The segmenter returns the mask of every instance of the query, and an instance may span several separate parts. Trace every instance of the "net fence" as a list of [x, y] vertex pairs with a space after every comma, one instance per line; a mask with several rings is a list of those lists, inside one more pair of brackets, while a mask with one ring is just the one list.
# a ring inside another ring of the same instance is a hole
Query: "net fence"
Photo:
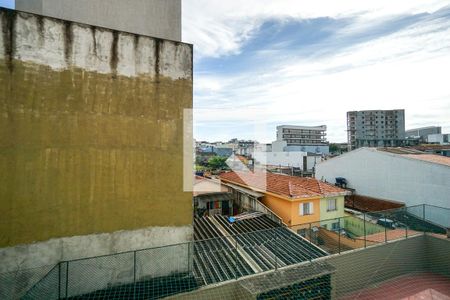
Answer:
[[[155, 299], [171, 297], [210, 297], [228, 299], [232, 298], [285, 299], [324, 299], [342, 297], [362, 289], [367, 289], [375, 283], [402, 276], [413, 276], [409, 279], [414, 281], [415, 274], [428, 274], [432, 276], [449, 276], [450, 260], [445, 249], [450, 250], [445, 223], [450, 215], [450, 210], [431, 206], [421, 205], [379, 212], [357, 213], [350, 216], [294, 226], [290, 228], [280, 227], [251, 231], [239, 234], [223, 234], [213, 238], [166, 246], [62, 262], [53, 267], [44, 267], [34, 270], [25, 270], [29, 276], [10, 273], [0, 274], [0, 299], [16, 299], [18, 294], [24, 299]], [[362, 269], [365, 273], [355, 277], [350, 283], [341, 278], [359, 273]], [[430, 270], [427, 265], [430, 258], [435, 269]], [[443, 261], [438, 260], [444, 252]], [[206, 226], [204, 230], [215, 230]], [[405, 272], [397, 273], [396, 268]], [[440, 277], [434, 281], [441, 282]]]

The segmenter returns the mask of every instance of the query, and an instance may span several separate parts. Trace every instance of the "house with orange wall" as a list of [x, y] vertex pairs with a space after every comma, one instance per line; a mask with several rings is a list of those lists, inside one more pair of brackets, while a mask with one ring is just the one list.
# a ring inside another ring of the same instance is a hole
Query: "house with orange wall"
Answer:
[[313, 178], [292, 176], [259, 171], [253, 172], [224, 172], [220, 176], [222, 183], [235, 188], [239, 192], [245, 192], [245, 189], [249, 189], [253, 192], [248, 193], [247, 197], [254, 197], [280, 217], [285, 224], [295, 230], [297, 230], [310, 225], [300, 225], [307, 223], [316, 223], [322, 226], [328, 222], [329, 216], [332, 218], [344, 216], [344, 197], [348, 192], [345, 190]]

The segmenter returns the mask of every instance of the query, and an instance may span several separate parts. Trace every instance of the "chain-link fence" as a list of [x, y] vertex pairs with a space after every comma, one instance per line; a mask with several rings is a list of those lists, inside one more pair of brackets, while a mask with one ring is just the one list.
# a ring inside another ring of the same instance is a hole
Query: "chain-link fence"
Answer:
[[370, 246], [395, 240], [402, 239], [426, 233], [445, 238], [447, 234], [447, 228], [450, 228], [450, 209], [427, 205], [416, 205], [418, 206], [405, 207], [383, 211], [362, 213], [358, 212], [348, 216], [292, 226], [290, 228], [314, 244], [331, 254], [336, 254], [351, 250], [363, 248]]
[[[424, 234], [445, 238], [447, 233], [445, 226], [438, 224], [441, 219], [445, 221], [450, 210], [426, 205], [417, 206], [379, 212], [358, 213], [345, 217], [304, 224], [290, 228], [282, 227], [246, 232], [241, 234], [219, 234], [220, 237], [172, 245], [76, 260], [61, 262], [52, 268], [42, 268], [37, 272], [28, 271], [34, 276], [27, 276], [27, 283], [20, 284], [21, 277], [16, 274], [0, 274], [2, 299], [12, 299], [11, 295], [23, 295], [27, 286], [24, 299], [62, 299], [66, 298], [83, 299], [111, 298], [118, 299], [156, 299], [191, 291], [211, 284], [227, 282], [251, 275], [282, 269], [290, 266], [315, 262], [317, 258], [333, 254], [346, 253], [351, 250], [359, 249]], [[218, 228], [206, 227], [202, 230], [218, 231]]]

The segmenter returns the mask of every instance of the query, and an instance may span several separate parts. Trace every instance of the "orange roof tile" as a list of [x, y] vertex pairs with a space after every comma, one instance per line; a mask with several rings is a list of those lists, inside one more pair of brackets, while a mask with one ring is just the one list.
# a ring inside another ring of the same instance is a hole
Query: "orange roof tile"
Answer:
[[256, 190], [269, 192], [293, 199], [300, 198], [304, 198], [320, 196], [325, 196], [344, 195], [348, 193], [347, 191], [338, 187], [325, 183], [314, 178], [290, 176], [282, 174], [277, 174], [266, 172], [256, 171], [258, 172], [227, 172], [220, 175], [221, 180], [249, 187]]
[[439, 155], [431, 154], [402, 154], [402, 156], [415, 159], [426, 161], [439, 164], [450, 166], [450, 157], [443, 156]]

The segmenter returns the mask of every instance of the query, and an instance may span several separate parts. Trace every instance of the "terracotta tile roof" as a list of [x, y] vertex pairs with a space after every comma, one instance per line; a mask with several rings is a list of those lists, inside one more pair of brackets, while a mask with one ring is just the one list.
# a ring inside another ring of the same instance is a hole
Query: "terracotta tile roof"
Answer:
[[300, 198], [305, 198], [319, 196], [325, 196], [344, 195], [348, 193], [346, 190], [340, 188], [323, 182], [313, 178], [292, 176], [267, 172], [259, 172], [227, 172], [220, 175], [221, 180], [249, 187], [256, 190], [269, 192], [293, 199]]
[[352, 194], [354, 195], [349, 195], [345, 197], [345, 207], [356, 210], [366, 212], [371, 212], [392, 209], [400, 208], [405, 206], [403, 203], [391, 201], [386, 199], [381, 199], [362, 195]]
[[415, 159], [426, 161], [434, 163], [439, 164], [450, 166], [450, 157], [443, 156], [439, 155], [431, 154], [416, 154], [418, 155], [412, 154], [403, 154], [402, 156]]

